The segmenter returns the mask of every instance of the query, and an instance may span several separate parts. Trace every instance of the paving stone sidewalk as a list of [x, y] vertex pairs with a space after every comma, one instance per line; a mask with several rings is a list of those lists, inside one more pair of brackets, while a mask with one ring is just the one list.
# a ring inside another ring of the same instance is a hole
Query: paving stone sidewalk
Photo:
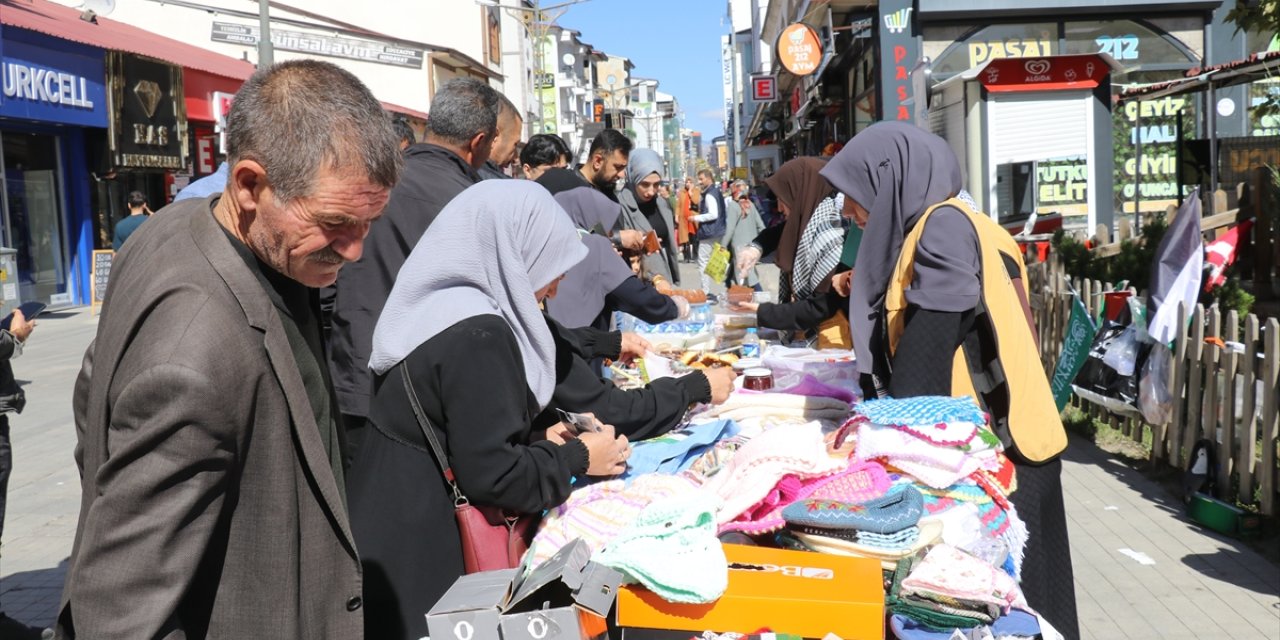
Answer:
[[[1085, 639], [1280, 639], [1280, 568], [1240, 543], [1198, 527], [1183, 516], [1181, 503], [1161, 487], [1085, 441], [1073, 438], [1064, 462], [1064, 480], [1081, 627]], [[93, 338], [97, 318], [84, 309], [42, 317], [25, 354], [13, 363], [16, 376], [27, 383], [28, 406], [22, 415], [11, 417], [15, 468], [9, 489], [9, 502], [0, 562], [0, 608], [13, 617], [31, 624], [50, 625], [55, 618], [78, 513], [79, 481], [72, 458], [75, 440], [70, 403], [72, 388], [84, 349]]]

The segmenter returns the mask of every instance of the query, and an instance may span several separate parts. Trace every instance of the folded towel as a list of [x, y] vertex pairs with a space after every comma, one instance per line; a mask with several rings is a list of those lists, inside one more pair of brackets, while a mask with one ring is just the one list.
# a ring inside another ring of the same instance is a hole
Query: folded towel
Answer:
[[855, 541], [866, 546], [888, 549], [897, 549], [909, 547], [915, 543], [919, 537], [920, 533], [918, 526], [912, 526], [892, 534], [882, 534], [860, 531], [856, 533]]

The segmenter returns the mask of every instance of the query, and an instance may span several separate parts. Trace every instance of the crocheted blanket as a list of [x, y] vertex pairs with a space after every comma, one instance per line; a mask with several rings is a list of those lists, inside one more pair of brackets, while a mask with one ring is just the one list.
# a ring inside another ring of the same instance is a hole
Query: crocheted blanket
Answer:
[[532, 557], [531, 566], [537, 566], [550, 558], [573, 539], [581, 537], [594, 552], [601, 549], [635, 521], [643, 509], [655, 501], [690, 492], [696, 486], [685, 477], [650, 474], [629, 481], [615, 480], [588, 485], [573, 492], [563, 504], [548, 510], [543, 519], [528, 552]]

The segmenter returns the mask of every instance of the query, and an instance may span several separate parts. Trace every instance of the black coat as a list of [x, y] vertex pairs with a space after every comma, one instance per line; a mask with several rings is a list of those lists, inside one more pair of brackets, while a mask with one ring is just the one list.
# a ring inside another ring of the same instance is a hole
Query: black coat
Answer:
[[365, 241], [362, 259], [341, 269], [337, 282], [328, 338], [332, 378], [341, 413], [367, 417], [372, 388], [373, 375], [368, 368], [373, 333], [379, 316], [389, 296], [398, 273], [415, 245], [441, 210], [457, 195], [481, 179], [474, 169], [454, 152], [434, 144], [423, 143], [410, 146], [405, 153], [405, 164], [399, 182], [392, 190], [381, 220], [373, 224]]

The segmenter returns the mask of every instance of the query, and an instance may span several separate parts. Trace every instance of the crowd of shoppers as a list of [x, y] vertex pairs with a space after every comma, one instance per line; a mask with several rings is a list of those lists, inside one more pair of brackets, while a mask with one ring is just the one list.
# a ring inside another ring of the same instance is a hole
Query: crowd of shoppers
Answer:
[[[638, 336], [610, 331], [612, 311], [623, 310], [655, 323], [681, 315], [679, 300], [661, 292], [679, 277], [679, 260], [698, 260], [704, 292], [720, 286], [704, 272], [717, 244], [737, 252], [729, 280], [758, 287], [755, 262], [771, 253], [784, 272], [781, 304], [755, 307], [761, 323], [803, 331], [850, 310], [846, 326], [868, 396], [950, 395], [978, 380], [1007, 382], [977, 391], [1019, 468], [1018, 508], [1032, 530], [1026, 595], [1058, 628], [1074, 638], [1074, 599], [1051, 585], [1071, 585], [1060, 484], [1061, 426], [1012, 377], [975, 371], [971, 379], [952, 379], [951, 358], [970, 345], [1035, 350], [1022, 317], [993, 314], [983, 300], [1008, 294], [1011, 279], [982, 277], [995, 268], [987, 224], [960, 200], [957, 161], [942, 140], [905, 124], [868, 127], [830, 160], [794, 159], [766, 180], [786, 221], [770, 228], [762, 202], [742, 180], [722, 188], [708, 169], [674, 190], [661, 159], [611, 128], [596, 136], [578, 167], [563, 140], [543, 133], [519, 148], [521, 114], [499, 93], [480, 80], [454, 79], [436, 91], [423, 142], [404, 136], [359, 79], [329, 63], [287, 61], [258, 71], [239, 91], [227, 121], [226, 183], [206, 196], [179, 199], [122, 242], [95, 340], [85, 355], [74, 397], [83, 500], [56, 631], [60, 638], [420, 638], [428, 635], [423, 613], [464, 571], [452, 483], [474, 503], [513, 514], [538, 514], [567, 500], [573, 478], [612, 477], [625, 469], [633, 441], [662, 435], [678, 425], [690, 404], [725, 402], [734, 386], [732, 369], [718, 368], [625, 391], [602, 379], [594, 363], [643, 355], [651, 346]], [[560, 421], [561, 411], [595, 414], [598, 429], [579, 432]], [[443, 441], [451, 472], [447, 479], [430, 454], [430, 440]], [[0, 335], [0, 354], [24, 340], [22, 324]], [[904, 255], [916, 255], [912, 280], [894, 279]]]

